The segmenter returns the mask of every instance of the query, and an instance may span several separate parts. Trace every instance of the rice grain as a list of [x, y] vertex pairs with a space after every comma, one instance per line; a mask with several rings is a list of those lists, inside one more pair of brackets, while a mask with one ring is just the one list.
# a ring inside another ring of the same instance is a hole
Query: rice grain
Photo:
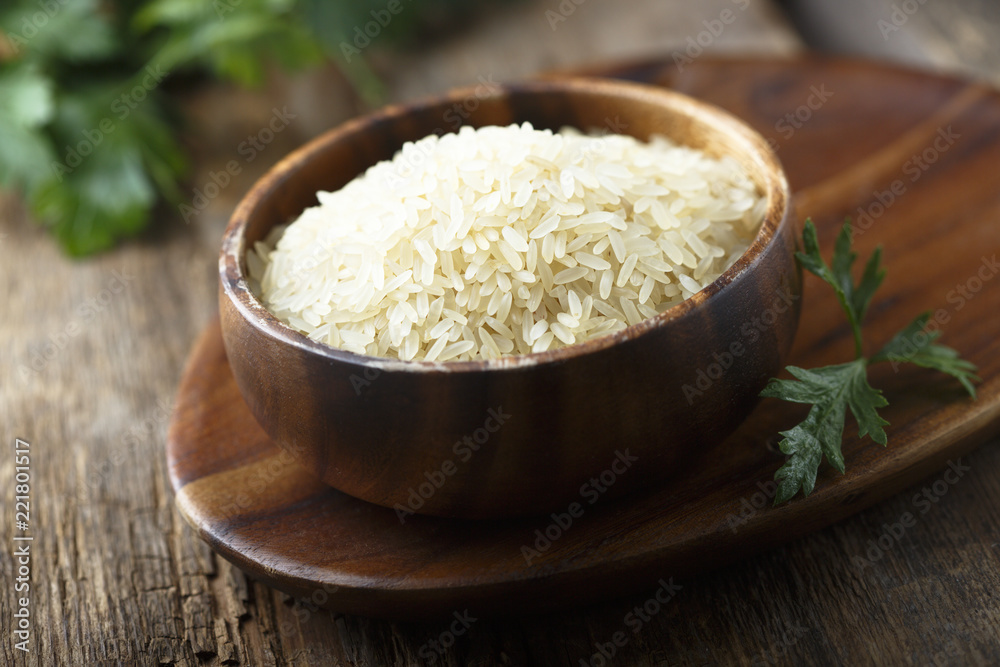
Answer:
[[592, 138], [572, 129], [538, 131], [526, 123], [507, 127], [461, 128], [460, 132], [407, 143], [393, 160], [378, 163], [338, 191], [316, 193], [319, 204], [248, 250], [247, 268], [253, 290], [276, 317], [314, 339], [355, 353], [411, 360], [454, 361], [544, 351], [622, 329], [663, 311], [709, 285], [743, 253], [760, 226], [767, 205], [748, 175], [732, 157], [718, 159], [658, 136], [646, 143], [621, 134]]

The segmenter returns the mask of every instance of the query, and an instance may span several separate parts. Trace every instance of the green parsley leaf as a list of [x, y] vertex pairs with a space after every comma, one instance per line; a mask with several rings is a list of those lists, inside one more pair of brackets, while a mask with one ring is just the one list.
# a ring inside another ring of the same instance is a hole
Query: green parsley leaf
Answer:
[[206, 2], [199, 0], [138, 0], [108, 3], [100, 0], [42, 3], [32, 0], [13, 0], [0, 6], [0, 186], [20, 189], [35, 219], [47, 227], [69, 255], [80, 256], [104, 250], [144, 228], [158, 200], [183, 200], [178, 183], [187, 162], [171, 122], [170, 77], [177, 70], [196, 72], [207, 70], [248, 84], [261, 81], [272, 60], [291, 68], [318, 60], [321, 49], [295, 10], [298, 0], [241, 0], [237, 2]]
[[51, 81], [39, 73], [35, 67], [18, 67], [0, 70], [0, 116], [5, 122], [24, 127], [37, 127], [43, 125], [51, 119], [54, 111], [53, 86]]
[[[273, 64], [292, 70], [330, 58], [369, 104], [383, 103], [385, 88], [365, 49], [376, 43], [375, 51], [395, 45], [424, 43], [443, 26], [457, 27], [483, 4], [502, 0], [427, 0], [397, 4], [376, 0], [5, 0], [0, 3], [0, 187], [18, 190], [36, 216], [74, 256], [100, 251], [145, 227], [156, 204], [164, 199], [180, 203], [183, 197], [178, 184], [186, 160], [176, 134], [178, 115], [172, 99], [183, 85], [199, 85], [207, 74], [249, 85], [263, 82]], [[164, 74], [147, 85], [151, 69]]]
[[17, 57], [33, 62], [61, 61], [71, 64], [96, 61], [113, 55], [118, 49], [113, 23], [113, 13], [107, 5], [97, 0], [56, 0], [52, 3], [28, 2], [21, 0], [0, 13], [0, 28], [5, 31]]
[[790, 457], [774, 477], [780, 482], [776, 502], [783, 502], [794, 496], [800, 488], [807, 494], [812, 491], [821, 457], [825, 455], [827, 461], [843, 474], [845, 468], [841, 446], [847, 407], [859, 423], [859, 436], [870, 434], [873, 440], [884, 445], [886, 441], [886, 434], [882, 427], [888, 423], [877, 414], [876, 408], [887, 405], [885, 398], [867, 383], [865, 360], [859, 359], [848, 363], [809, 370], [792, 366], [786, 368], [798, 381], [772, 379], [760, 395], [800, 403], [813, 404], [806, 419], [792, 429], [780, 433], [785, 437], [779, 444], [780, 449]]
[[980, 379], [975, 375], [976, 368], [973, 364], [960, 358], [958, 352], [950, 347], [933, 344], [941, 335], [941, 331], [925, 331], [930, 315], [929, 311], [920, 315], [905, 328], [898, 333], [871, 359], [871, 363], [890, 362], [896, 365], [900, 363], [909, 363], [943, 372], [956, 377], [972, 398], [976, 399], [976, 393], [972, 381]]
[[812, 492], [823, 458], [842, 474], [846, 470], [841, 447], [848, 407], [857, 422], [859, 437], [869, 436], [883, 446], [887, 444], [887, 436], [883, 427], [889, 424], [876, 411], [888, 404], [884, 396], [867, 382], [867, 369], [870, 364], [880, 362], [909, 363], [942, 371], [957, 378], [973, 398], [976, 366], [960, 358], [957, 351], [934, 343], [941, 332], [925, 330], [930, 313], [923, 313], [897, 334], [870, 360], [863, 356], [861, 325], [876, 290], [884, 279], [885, 271], [880, 268], [881, 249], [876, 249], [866, 264], [860, 282], [855, 284], [850, 272], [857, 255], [851, 248], [850, 225], [845, 224], [835, 243], [831, 265], [827, 265], [820, 254], [815, 226], [807, 219], [803, 234], [804, 252], [795, 254], [799, 262], [806, 269], [820, 277], [834, 289], [852, 328], [857, 356], [855, 361], [813, 369], [785, 367], [795, 380], [771, 379], [760, 395], [812, 406], [804, 420], [793, 428], [782, 432], [778, 448], [789, 457], [774, 476], [779, 485], [774, 504], [786, 503], [801, 490], [805, 496]]
[[855, 344], [856, 359], [863, 357], [861, 325], [875, 291], [881, 284], [885, 276], [885, 270], [880, 268], [881, 249], [877, 248], [867, 263], [860, 282], [856, 287], [850, 273], [857, 254], [851, 250], [851, 229], [849, 224], [844, 225], [836, 241], [835, 246], [832, 267], [828, 266], [820, 254], [817, 233], [812, 221], [807, 219], [803, 233], [803, 245], [805, 252], [796, 253], [796, 257], [803, 268], [815, 274], [829, 284], [834, 290], [851, 326]]
[[277, 61], [290, 70], [320, 61], [321, 50], [304, 25], [293, 12], [295, 3], [290, 0], [242, 0], [238, 3], [224, 2], [209, 3], [198, 0], [154, 0], [136, 14], [133, 24], [141, 33], [161, 36], [164, 40], [157, 54], [157, 62], [168, 71], [204, 65], [218, 75], [245, 85], [257, 85], [263, 81], [268, 61]]
[[61, 149], [43, 183], [29, 194], [28, 202], [35, 218], [47, 226], [69, 255], [81, 256], [109, 249], [118, 240], [140, 232], [159, 196], [179, 196], [176, 181], [184, 166], [182, 154], [172, 139], [169, 127], [160, 117], [161, 104], [155, 89], [140, 105], [118, 107], [113, 102], [122, 92], [121, 84], [102, 83], [76, 86], [73, 90], [60, 92], [57, 112], [49, 125], [50, 134]]
[[46, 177], [53, 154], [51, 144], [41, 128], [52, 118], [55, 108], [52, 82], [41, 74], [32, 66], [16, 66], [12, 67], [0, 67], [0, 158], [0, 186], [14, 186], [33, 190]]
[[35, 129], [10, 125], [4, 122], [3, 114], [0, 113], [0, 174], [0, 187], [11, 186], [21, 188], [30, 193], [34, 191], [48, 177], [50, 164], [53, 160], [54, 155], [50, 141], [44, 133]]

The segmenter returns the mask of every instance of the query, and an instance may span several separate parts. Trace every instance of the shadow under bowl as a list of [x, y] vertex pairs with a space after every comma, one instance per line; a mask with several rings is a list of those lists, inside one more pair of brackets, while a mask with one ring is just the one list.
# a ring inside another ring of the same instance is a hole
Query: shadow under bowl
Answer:
[[[750, 413], [765, 382], [778, 372], [790, 348], [798, 322], [801, 275], [794, 260], [798, 227], [790, 220], [788, 184], [777, 159], [761, 136], [720, 109], [663, 89], [607, 80], [567, 78], [457, 90], [428, 101], [389, 107], [331, 130], [285, 158], [262, 178], [236, 208], [225, 234], [220, 257], [220, 313], [225, 347], [237, 384], [252, 413], [272, 439], [327, 484], [356, 497], [397, 510], [402, 520], [411, 512], [467, 518], [492, 518], [569, 509], [660, 482], [682, 469], [685, 459], [729, 435]], [[391, 158], [405, 142], [467, 126], [505, 125], [529, 121], [537, 128], [599, 130], [609, 127], [644, 140], [657, 133], [716, 156], [729, 155], [742, 164], [768, 201], [762, 227], [747, 252], [716, 281], [686, 301], [625, 330], [555, 350], [492, 360], [453, 362], [402, 361], [355, 354], [310, 340], [273, 317], [247, 286], [245, 252], [277, 225], [288, 223], [316, 202], [317, 190], [337, 190], [375, 163]]]

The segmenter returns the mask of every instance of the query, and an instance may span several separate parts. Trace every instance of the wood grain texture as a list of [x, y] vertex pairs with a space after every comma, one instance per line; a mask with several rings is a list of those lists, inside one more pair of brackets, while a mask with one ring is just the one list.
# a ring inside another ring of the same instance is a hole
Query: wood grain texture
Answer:
[[[85, 262], [67, 262], [10, 196], [0, 199], [0, 288], [7, 307], [0, 321], [0, 415], [6, 446], [14, 436], [27, 437], [44, 456], [35, 462], [38, 554], [33, 575], [36, 642], [30, 656], [16, 655], [6, 633], [0, 641], [1, 664], [345, 665], [360, 666], [431, 664], [419, 651], [448, 628], [439, 622], [399, 623], [332, 614], [315, 608], [323, 593], [298, 602], [248, 579], [199, 540], [174, 510], [163, 452], [168, 414], [190, 346], [216, 310], [216, 262], [219, 239], [233, 205], [261, 170], [310, 136], [344, 119], [329, 106], [318, 105], [284, 132], [187, 226], [174, 209], [161, 212], [156, 231], [105, 256]], [[613, 665], [788, 664], [995, 664], [996, 590], [1000, 580], [1000, 444], [995, 440], [962, 460], [972, 469], [923, 513], [912, 501], [936, 476], [846, 521], [743, 563], [686, 581], [680, 594], [635, 635], [624, 624], [625, 615], [646, 596], [555, 614], [476, 622], [434, 665], [578, 665], [621, 628], [630, 634]], [[555, 3], [526, 3], [518, 16], [470, 30], [468, 40], [435, 45], [436, 61], [411, 56], [394, 61], [403, 97], [475, 81], [477, 74], [498, 71], [514, 52], [523, 76], [539, 69], [603, 60], [610, 48], [668, 54], [731, 2], [676, 3], [588, 0], [551, 40], [520, 30]], [[251, 97], [220, 90], [185, 104], [219, 125], [190, 128], [199, 157], [190, 188], [202, 187], [237, 154], [237, 145], [266, 122], [284, 88]], [[801, 42], [773, 16], [770, 2], [750, 2], [747, 23], [731, 26], [711, 48], [772, 53], [789, 53]], [[850, 562], [905, 512], [915, 513], [919, 522], [872, 566], [857, 570]], [[11, 608], [10, 514], [0, 513], [0, 627], [7, 631]], [[15, 370], [74, 320], [81, 327], [57, 356], [26, 381]], [[113, 269], [137, 276], [128, 289], [85, 320], [76, 309], [105, 290]], [[478, 35], [503, 23], [506, 37], [488, 42], [475, 60], [462, 58]], [[12, 458], [0, 457], [2, 508], [12, 503]], [[289, 97], [289, 110], [297, 113], [317, 98], [296, 88]], [[775, 109], [771, 122], [790, 110]]]

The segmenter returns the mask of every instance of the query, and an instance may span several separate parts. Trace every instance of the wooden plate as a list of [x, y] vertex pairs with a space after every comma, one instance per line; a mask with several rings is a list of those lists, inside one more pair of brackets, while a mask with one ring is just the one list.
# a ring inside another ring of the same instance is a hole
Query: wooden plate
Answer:
[[[671, 60], [592, 72], [668, 86], [725, 107], [772, 139], [790, 177], [799, 214], [815, 219], [827, 253], [843, 217], [853, 215], [858, 225], [857, 246], [863, 256], [882, 243], [889, 275], [871, 310], [865, 336], [877, 346], [920, 311], [934, 310], [948, 343], [980, 367], [979, 401], [972, 402], [951, 378], [912, 367], [874, 366], [871, 382], [888, 396], [889, 448], [859, 440], [849, 424], [844, 445], [847, 474], [823, 470], [812, 495], [771, 509], [772, 475], [784, 459], [775, 449], [777, 431], [792, 426], [804, 413], [784, 403], [766, 400], [731, 439], [707, 450], [668, 488], [615, 501], [582, 502], [583, 516], [543, 516], [489, 523], [410, 516], [402, 523], [394, 512], [344, 495], [312, 479], [267, 439], [245, 406], [230, 373], [216, 322], [207, 328], [193, 351], [181, 384], [168, 439], [170, 473], [180, 512], [214, 549], [253, 576], [283, 590], [345, 612], [404, 618], [469, 610], [474, 614], [537, 611], [654, 588], [657, 582], [723, 565], [836, 522], [944, 467], [1000, 429], [1000, 311], [1000, 190], [995, 177], [1000, 158], [1000, 93], [981, 85], [864, 62], [820, 59], [774, 60], [702, 60], [678, 69]], [[853, 354], [849, 331], [830, 290], [810, 276], [792, 363], [807, 366], [847, 361]]]

